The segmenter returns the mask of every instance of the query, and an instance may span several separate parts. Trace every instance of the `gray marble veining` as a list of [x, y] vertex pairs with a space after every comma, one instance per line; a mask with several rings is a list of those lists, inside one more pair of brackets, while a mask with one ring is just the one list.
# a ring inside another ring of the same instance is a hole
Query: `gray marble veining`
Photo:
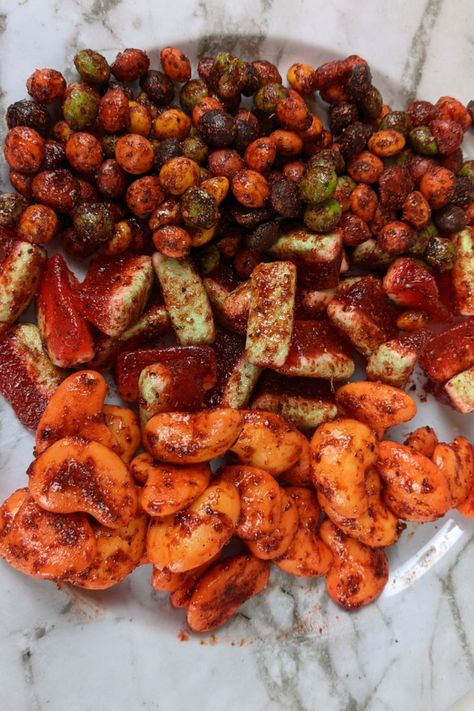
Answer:
[[[391, 578], [379, 602], [351, 615], [337, 609], [326, 597], [323, 581], [292, 580], [273, 570], [269, 590], [244, 606], [235, 621], [214, 636], [177, 640], [185, 617], [150, 589], [148, 568], [140, 568], [114, 591], [92, 594], [26, 578], [0, 564], [0, 709], [7, 711], [119, 711], [133, 709], [180, 711], [195, 707], [208, 711], [247, 709], [258, 711], [442, 711], [474, 686], [473, 524], [455, 516], [409, 532], [390, 554]], [[73, 78], [72, 57], [78, 48], [91, 46], [111, 57], [124, 46], [146, 47], [157, 66], [157, 48], [176, 41], [195, 54], [224, 47], [248, 56], [260, 55], [278, 62], [283, 70], [297, 59], [317, 64], [336, 55], [357, 53], [369, 58], [377, 82], [395, 108], [415, 95], [432, 100], [450, 93], [467, 102], [472, 88], [474, 5], [467, 0], [402, 0], [398, 3], [296, 0], [241, 0], [238, 4], [214, 0], [182, 0], [173, 4], [158, 0], [0, 0], [0, 110], [25, 95], [24, 80], [37, 66], [56, 66]], [[33, 440], [15, 421], [7, 404], [0, 401], [0, 492], [2, 496], [24, 484]], [[445, 433], [462, 431], [468, 422], [428, 403], [420, 408], [420, 422], [429, 420]]]

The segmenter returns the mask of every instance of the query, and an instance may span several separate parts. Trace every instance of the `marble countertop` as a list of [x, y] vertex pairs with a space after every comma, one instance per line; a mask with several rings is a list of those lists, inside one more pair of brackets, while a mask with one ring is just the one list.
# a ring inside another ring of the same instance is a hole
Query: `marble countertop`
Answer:
[[[20, 711], [184, 711], [195, 706], [205, 711], [281, 711], [403, 711], [443, 711], [474, 687], [474, 599], [471, 580], [474, 558], [473, 525], [452, 517], [411, 533], [390, 560], [394, 573], [380, 601], [350, 616], [329, 603], [321, 582], [310, 584], [274, 573], [267, 593], [246, 605], [234, 623], [213, 636], [178, 640], [185, 617], [150, 590], [148, 569], [142, 568], [115, 590], [93, 595], [25, 578], [3, 564], [0, 568], [0, 709]], [[474, 58], [474, 4], [469, 0], [399, 0], [393, 4], [375, 0], [239, 0], [178, 0], [0, 0], [0, 110], [25, 95], [22, 83], [35, 67], [56, 66], [71, 78], [72, 57], [78, 48], [93, 47], [110, 57], [127, 45], [148, 48], [156, 67], [158, 48], [175, 43], [195, 54], [223, 47], [249, 57], [266, 56], [285, 67], [297, 59], [317, 64], [337, 54], [359, 53], [368, 59], [385, 96], [396, 106], [416, 95], [431, 100], [448, 93], [464, 101], [471, 99]], [[33, 440], [13, 419], [7, 405], [0, 403], [0, 495], [24, 484]], [[453, 421], [458, 431], [466, 425]]]

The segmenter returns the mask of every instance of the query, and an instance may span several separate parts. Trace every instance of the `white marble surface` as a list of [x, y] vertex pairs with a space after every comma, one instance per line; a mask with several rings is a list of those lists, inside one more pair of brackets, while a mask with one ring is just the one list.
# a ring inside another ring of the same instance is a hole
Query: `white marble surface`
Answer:
[[[0, 710], [7, 711], [132, 711], [136, 709], [178, 711], [197, 707], [205, 711], [280, 711], [363, 711], [442, 711], [474, 687], [474, 603], [472, 573], [474, 559], [473, 524], [454, 516], [409, 533], [390, 555], [391, 579], [378, 603], [351, 615], [329, 603], [321, 581], [307, 583], [273, 573], [270, 589], [244, 607], [242, 615], [215, 636], [178, 641], [178, 632], [184, 625], [184, 616], [150, 590], [148, 568], [138, 569], [130, 579], [109, 593], [87, 594], [28, 579], [4, 565], [0, 566]], [[112, 58], [117, 50], [129, 45], [148, 48], [156, 66], [156, 49], [175, 42], [195, 53], [221, 47], [278, 61], [283, 68], [296, 59], [317, 63], [336, 54], [360, 53], [370, 61], [378, 84], [394, 105], [410, 95], [430, 99], [449, 93], [467, 102], [471, 97], [474, 53], [474, 4], [467, 0], [402, 0], [392, 4], [376, 0], [290, 0], [191, 1], [137, 0], [0, 0], [0, 96], [3, 107], [25, 95], [22, 83], [36, 66], [71, 67], [76, 48], [92, 47]], [[25, 470], [31, 458], [32, 438], [14, 421], [8, 406], [0, 402], [0, 496], [25, 483]], [[473, 418], [463, 419], [427, 403], [419, 420], [437, 424], [443, 432], [473, 432]]]

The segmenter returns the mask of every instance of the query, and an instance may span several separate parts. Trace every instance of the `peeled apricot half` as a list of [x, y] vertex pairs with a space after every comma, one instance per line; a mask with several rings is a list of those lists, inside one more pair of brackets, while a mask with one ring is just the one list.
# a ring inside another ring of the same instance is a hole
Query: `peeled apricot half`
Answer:
[[328, 593], [332, 600], [343, 608], [351, 610], [368, 604], [379, 596], [388, 580], [388, 563], [386, 555], [383, 549], [373, 549], [347, 536], [327, 518], [322, 524], [320, 530], [321, 538], [331, 551], [333, 555], [333, 562], [326, 576], [326, 585]]
[[206, 462], [223, 455], [234, 443], [242, 429], [243, 419], [240, 411], [229, 408], [214, 409], [195, 413], [173, 412], [161, 413], [151, 418], [144, 430], [144, 445], [153, 457], [164, 462], [183, 464]]
[[451, 445], [457, 454], [465, 477], [470, 478], [471, 484], [466, 498], [457, 507], [459, 512], [463, 515], [470, 518], [474, 517], [474, 448], [465, 437], [459, 436], [452, 441]]
[[39, 422], [36, 434], [35, 453], [40, 454], [58, 440], [68, 436], [75, 435], [97, 441], [109, 447], [113, 447], [115, 443], [113, 435], [104, 422], [104, 417], [102, 411], [107, 390], [107, 385], [102, 375], [95, 371], [89, 370], [81, 370], [71, 375], [62, 382], [52, 396]]
[[407, 446], [429, 458], [432, 458], [434, 452], [438, 441], [436, 434], [430, 426], [423, 426], [416, 429], [408, 435], [404, 443]]
[[80, 573], [68, 577], [68, 582], [75, 586], [92, 590], [98, 590], [107, 589], [120, 582], [126, 577], [139, 565], [145, 549], [145, 542], [148, 518], [140, 513], [126, 525], [119, 528], [112, 529], [96, 522], [92, 524], [95, 536], [97, 549], [96, 554], [90, 565]]
[[394, 514], [402, 519], [421, 522], [434, 520], [444, 515], [451, 506], [451, 494], [446, 476], [430, 459], [410, 448], [395, 442], [384, 441], [379, 444], [376, 466], [377, 470], [385, 485], [384, 494], [385, 501]]
[[219, 557], [221, 553], [219, 553], [206, 563], [196, 568], [185, 573], [177, 574], [181, 576], [181, 583], [170, 593], [170, 601], [173, 607], [180, 609], [187, 609], [189, 606], [191, 598], [199, 580], [209, 568]]
[[289, 547], [297, 531], [299, 520], [297, 507], [294, 501], [289, 495], [286, 490], [281, 489], [280, 496], [281, 501], [280, 518], [278, 526], [271, 532], [267, 534], [259, 536], [256, 540], [246, 541], [247, 546], [255, 557], [264, 560], [270, 560], [283, 555]]
[[188, 601], [184, 606], [185, 598], [190, 597], [200, 577], [219, 556], [219, 552], [216, 556], [202, 565], [188, 571], [179, 573], [174, 573], [166, 569], [153, 568], [151, 580], [152, 587], [159, 592], [168, 592], [171, 594], [170, 601], [174, 607], [187, 607]]
[[445, 475], [451, 495], [451, 506], [454, 508], [461, 504], [467, 497], [472, 487], [472, 472], [462, 466], [461, 461], [455, 449], [450, 445], [443, 443], [438, 443], [435, 448], [432, 458], [433, 463]]
[[233, 533], [240, 515], [240, 500], [238, 491], [234, 485], [224, 480], [215, 480], [201, 496], [186, 509], [170, 516], [152, 520], [147, 535], [147, 553], [150, 561], [158, 568], [166, 568], [173, 572], [185, 572], [206, 563], [220, 551], [229, 540]]
[[289, 487], [285, 491], [295, 503], [298, 511], [299, 525], [294, 537], [284, 554], [273, 561], [278, 567], [287, 573], [302, 577], [313, 577], [326, 574], [332, 562], [332, 553], [319, 537], [318, 533], [320, 510], [315, 493], [309, 489], [301, 487]]
[[366, 512], [368, 507], [365, 479], [368, 469], [375, 464], [376, 456], [376, 435], [367, 425], [352, 419], [340, 419], [320, 426], [316, 431], [311, 441], [312, 470], [313, 482], [319, 494], [323, 494], [333, 509], [342, 516], [354, 518]]
[[241, 513], [236, 529], [236, 535], [244, 539], [256, 539], [263, 535], [272, 533], [280, 522], [281, 506], [281, 489], [275, 478], [265, 470], [244, 465], [228, 466], [220, 471], [221, 477], [235, 485], [239, 492], [241, 499]]
[[416, 415], [416, 404], [412, 398], [401, 389], [379, 382], [360, 381], [349, 383], [338, 389], [335, 395], [337, 406], [349, 417], [353, 417], [363, 422], [376, 431], [380, 438], [385, 430], [398, 424], [411, 420]]
[[21, 489], [14, 492], [4, 503], [0, 510], [0, 555], [13, 567], [25, 574], [44, 579], [59, 580], [69, 575], [79, 573], [90, 565], [96, 553], [96, 540], [90, 522], [84, 513], [72, 513], [63, 515], [46, 511], [37, 504], [26, 489]]
[[140, 493], [140, 505], [151, 516], [168, 516], [186, 508], [206, 490], [211, 477], [211, 470], [209, 464], [205, 463], [183, 466], [164, 464], [155, 460], [147, 453], [139, 454], [132, 462], [130, 469], [135, 479], [142, 480], [144, 485]]
[[127, 525], [134, 515], [137, 507], [137, 497], [135, 486], [126, 466], [117, 454], [100, 443], [83, 439], [79, 437], [66, 437], [56, 442], [38, 457], [29, 467], [29, 491], [39, 506], [49, 511], [62, 514], [82, 511], [91, 515], [106, 527], [115, 528]]
[[230, 449], [234, 452], [242, 463], [264, 469], [273, 475], [277, 475], [287, 470], [297, 462], [302, 450], [301, 433], [289, 424], [281, 417], [275, 413], [257, 410], [243, 411], [244, 417], [243, 427], [237, 439]]
[[382, 496], [382, 485], [376, 470], [372, 467], [366, 475], [366, 487], [368, 502], [368, 507], [366, 512], [355, 518], [350, 518], [342, 516], [335, 511], [321, 492], [317, 495], [323, 510], [331, 521], [344, 533], [371, 547], [385, 547], [396, 542], [405, 526], [388, 507]]
[[[129, 408], [113, 405], [104, 405], [103, 410], [105, 425], [111, 433], [115, 441], [112, 448], [123, 460], [128, 465], [141, 442], [141, 432], [138, 418], [135, 412]], [[100, 440], [103, 445], [108, 446], [104, 441]]]
[[228, 558], [212, 566], [200, 579], [191, 597], [188, 609], [187, 620], [189, 627], [195, 632], [206, 632], [211, 631], [223, 625], [237, 610], [244, 602], [263, 590], [268, 583], [269, 571], [267, 563], [247, 554]]

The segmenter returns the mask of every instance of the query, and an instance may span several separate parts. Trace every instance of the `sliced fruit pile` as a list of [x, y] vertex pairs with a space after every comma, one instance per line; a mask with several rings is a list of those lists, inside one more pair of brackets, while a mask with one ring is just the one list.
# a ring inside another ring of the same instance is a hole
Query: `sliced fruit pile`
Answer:
[[[226, 52], [201, 59], [194, 79], [188, 57], [170, 46], [160, 53], [161, 70], [152, 69], [145, 51], [126, 48], [111, 65], [96, 51], [84, 49], [73, 58], [79, 79], [68, 85], [57, 69], [38, 69], [27, 79], [28, 98], [9, 106], [4, 151], [15, 193], [0, 194], [0, 390], [24, 425], [38, 433], [28, 489], [19, 489], [3, 506], [0, 554], [24, 572], [91, 588], [109, 588], [145, 559], [154, 563], [153, 586], [171, 592], [173, 604], [187, 607], [191, 629], [208, 631], [223, 623], [243, 601], [266, 586], [269, 560], [290, 573], [307, 576], [325, 575], [330, 596], [347, 609], [368, 603], [382, 590], [388, 576], [384, 547], [396, 542], [405, 521], [433, 521], [453, 506], [472, 516], [473, 447], [462, 436], [440, 445], [430, 429], [417, 430], [406, 446], [382, 439], [387, 428], [413, 418], [415, 403], [403, 390], [419, 362], [435, 395], [462, 413], [474, 412], [474, 161], [464, 158], [461, 145], [472, 123], [474, 109], [446, 96], [433, 103], [415, 100], [402, 112], [385, 105], [365, 60], [355, 55], [316, 67], [300, 63], [290, 66], [285, 87], [277, 68], [266, 60], [245, 61]], [[105, 404], [104, 370], [112, 370], [119, 396], [139, 411]], [[367, 381], [343, 385], [354, 373], [356, 358], [363, 360]], [[328, 104], [328, 129], [306, 97]], [[17, 322], [34, 298], [38, 324]], [[85, 260], [86, 275], [79, 281], [69, 260]], [[226, 461], [215, 477], [208, 462], [223, 455]], [[38, 535], [27, 532], [27, 521], [37, 521]], [[134, 455], [142, 440], [146, 451]]]

